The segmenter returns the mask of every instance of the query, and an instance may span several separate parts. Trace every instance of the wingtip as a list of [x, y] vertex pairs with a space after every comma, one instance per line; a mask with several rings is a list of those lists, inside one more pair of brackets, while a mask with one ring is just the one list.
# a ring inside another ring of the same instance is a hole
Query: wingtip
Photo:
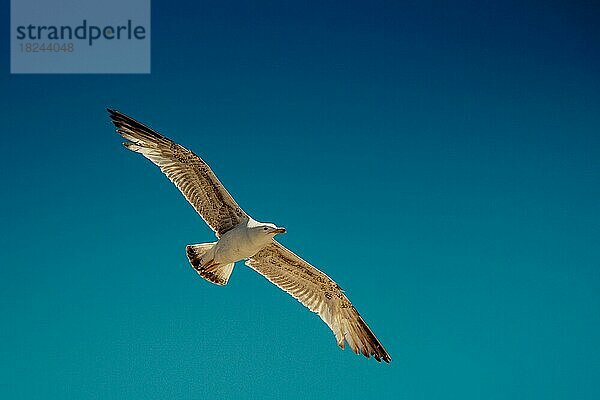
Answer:
[[[117, 129], [118, 133], [124, 136], [122, 131], [125, 130], [127, 134], [134, 137], [138, 137], [138, 139], [151, 142], [154, 141], [162, 141], [166, 143], [170, 141], [159, 133], [131, 117], [115, 109], [108, 107], [106, 109], [112, 122]], [[129, 140], [133, 140], [128, 137], [125, 137]]]
[[391, 356], [386, 352], [382, 353], [384, 354], [374, 354], [374, 356], [378, 362], [384, 361], [385, 363], [389, 364], [391, 361]]
[[379, 363], [383, 362], [382, 361], [388, 364], [391, 362], [391, 357], [386, 353], [382, 354], [376, 353], [373, 353], [365, 355], [365, 357], [370, 358], [371, 356]]
[[123, 114], [121, 113], [117, 110], [110, 108], [106, 108], [107, 113], [108, 111], [109, 117], [110, 119], [113, 124], [118, 127], [117, 122], [123, 118]]
[[[370, 355], [372, 355], [378, 363], [381, 363], [382, 361], [388, 364], [391, 362], [391, 357], [387, 353], [382, 355], [374, 353]], [[368, 355], [365, 357], [370, 358]]]
[[110, 108], [106, 108], [106, 109], [109, 114], [110, 119], [111, 118], [112, 122], [116, 124], [120, 122], [122, 123], [124, 122], [141, 124], [137, 121], [130, 117], [115, 109]]

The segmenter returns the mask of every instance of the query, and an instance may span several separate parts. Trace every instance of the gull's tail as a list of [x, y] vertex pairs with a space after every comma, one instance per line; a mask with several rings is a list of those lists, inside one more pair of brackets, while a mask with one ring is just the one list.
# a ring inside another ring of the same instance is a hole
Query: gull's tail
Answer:
[[214, 252], [212, 250], [216, 242], [208, 243], [190, 245], [186, 246], [186, 251], [188, 259], [190, 263], [197, 273], [207, 280], [218, 285], [226, 285], [233, 270], [234, 263], [226, 264], [220, 264], [214, 261]]

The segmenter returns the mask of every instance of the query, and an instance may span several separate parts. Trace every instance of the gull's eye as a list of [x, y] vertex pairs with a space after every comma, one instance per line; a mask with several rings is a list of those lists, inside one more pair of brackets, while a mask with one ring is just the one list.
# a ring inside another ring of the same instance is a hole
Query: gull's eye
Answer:
[[265, 230], [265, 231], [269, 229], [266, 227], [264, 227], [263, 230]]

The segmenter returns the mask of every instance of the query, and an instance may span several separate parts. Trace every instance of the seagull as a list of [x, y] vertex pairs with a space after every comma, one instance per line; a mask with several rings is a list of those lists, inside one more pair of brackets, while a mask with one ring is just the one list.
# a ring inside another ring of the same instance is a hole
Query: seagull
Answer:
[[175, 185], [195, 210], [216, 234], [217, 242], [187, 245], [186, 252], [190, 264], [199, 275], [211, 283], [222, 286], [227, 284], [237, 261], [245, 260], [246, 265], [292, 296], [322, 319], [334, 333], [338, 346], [344, 350], [346, 341], [355, 354], [361, 353], [368, 358], [373, 357], [379, 362], [390, 363], [391, 357], [338, 285], [327, 275], [298, 256], [274, 239], [276, 235], [286, 233], [286, 229], [272, 224], [257, 221], [243, 211], [207, 164], [196, 154], [121, 112], [111, 109], [107, 109], [116, 130], [127, 141], [122, 144], [128, 149], [141, 154], [155, 164]]

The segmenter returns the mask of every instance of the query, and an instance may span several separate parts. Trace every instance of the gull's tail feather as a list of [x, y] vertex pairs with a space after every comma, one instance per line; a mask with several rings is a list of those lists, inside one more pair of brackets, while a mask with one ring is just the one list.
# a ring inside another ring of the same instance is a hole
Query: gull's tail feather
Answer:
[[216, 242], [211, 243], [207, 243], [191, 245], [186, 246], [186, 252], [189, 262], [199, 275], [200, 275], [205, 279], [215, 284], [223, 286], [227, 284], [233, 270], [234, 263], [224, 264], [215, 263], [212, 250]]

